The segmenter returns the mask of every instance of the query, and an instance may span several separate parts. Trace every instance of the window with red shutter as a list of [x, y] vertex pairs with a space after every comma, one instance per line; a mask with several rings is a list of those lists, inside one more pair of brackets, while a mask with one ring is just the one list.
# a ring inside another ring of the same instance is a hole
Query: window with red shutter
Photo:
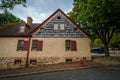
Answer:
[[77, 51], [76, 46], [76, 41], [71, 41], [71, 51]]
[[76, 41], [68, 40], [66, 40], [66, 51], [77, 51], [76, 45]]
[[38, 41], [37, 49], [38, 51], [42, 51], [43, 43], [43, 41]]
[[29, 41], [24, 41], [23, 51], [27, 51], [29, 48]]

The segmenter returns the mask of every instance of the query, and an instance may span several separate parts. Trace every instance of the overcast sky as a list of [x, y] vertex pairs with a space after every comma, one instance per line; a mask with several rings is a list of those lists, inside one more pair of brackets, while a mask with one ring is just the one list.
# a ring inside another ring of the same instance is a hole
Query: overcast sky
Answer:
[[12, 10], [10, 10], [10, 12], [19, 18], [25, 21], [26, 21], [27, 16], [28, 17], [32, 17], [34, 23], [40, 23], [46, 19], [48, 17], [59, 8], [65, 12], [66, 13], [67, 13], [72, 10], [73, 4], [73, 0], [26, 0], [27, 2], [27, 8], [26, 8], [21, 5], [14, 6], [16, 7]]

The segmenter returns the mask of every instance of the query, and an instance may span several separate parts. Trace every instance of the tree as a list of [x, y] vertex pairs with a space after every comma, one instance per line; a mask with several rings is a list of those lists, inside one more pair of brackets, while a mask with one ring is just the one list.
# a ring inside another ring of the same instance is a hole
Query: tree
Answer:
[[91, 43], [91, 47], [98, 47], [103, 48], [103, 44], [101, 40], [98, 38], [97, 38]]
[[0, 14], [0, 25], [3, 25], [9, 23], [14, 23], [22, 21], [21, 20], [12, 14], [8, 12], [7, 12]]
[[110, 46], [113, 48], [119, 48], [120, 50], [120, 35], [116, 35], [118, 36], [113, 36], [112, 41], [111, 39]]
[[7, 24], [7, 23], [20, 22], [20, 19], [15, 16], [9, 12], [9, 10], [14, 8], [16, 4], [17, 5], [21, 4], [25, 7], [26, 7], [25, 3], [26, 5], [26, 0], [0, 0], [0, 10], [3, 10], [4, 12], [5, 13], [1, 13], [0, 16], [0, 25]]
[[120, 0], [74, 0], [74, 6], [72, 10], [69, 14], [69, 15], [71, 18], [71, 19], [75, 20], [76, 23], [80, 25], [81, 24], [91, 33], [93, 33], [98, 36], [104, 45], [105, 56], [109, 56], [109, 52], [108, 48], [113, 35], [118, 28], [119, 30], [120, 20]]
[[1, 0], [0, 3], [0, 9], [5, 11], [9, 9], [13, 9], [15, 5], [17, 5], [21, 4], [25, 7], [26, 7], [25, 3], [26, 5], [26, 0]]

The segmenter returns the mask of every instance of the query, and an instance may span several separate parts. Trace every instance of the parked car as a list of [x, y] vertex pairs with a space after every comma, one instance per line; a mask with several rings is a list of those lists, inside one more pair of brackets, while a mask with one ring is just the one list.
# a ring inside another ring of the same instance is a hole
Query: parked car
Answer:
[[104, 53], [104, 49], [102, 48], [92, 48], [91, 51], [93, 53], [99, 53], [100, 54]]

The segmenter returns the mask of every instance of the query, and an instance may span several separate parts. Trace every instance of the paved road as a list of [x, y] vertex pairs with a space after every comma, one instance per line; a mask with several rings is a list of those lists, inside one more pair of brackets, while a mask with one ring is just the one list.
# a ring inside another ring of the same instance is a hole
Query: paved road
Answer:
[[78, 70], [65, 71], [55, 72], [47, 73], [39, 74], [32, 75], [22, 76], [14, 77], [4, 78], [0, 78], [0, 80], [120, 80], [120, 65], [116, 65], [118, 66], [114, 66], [99, 68], [84, 69]]

